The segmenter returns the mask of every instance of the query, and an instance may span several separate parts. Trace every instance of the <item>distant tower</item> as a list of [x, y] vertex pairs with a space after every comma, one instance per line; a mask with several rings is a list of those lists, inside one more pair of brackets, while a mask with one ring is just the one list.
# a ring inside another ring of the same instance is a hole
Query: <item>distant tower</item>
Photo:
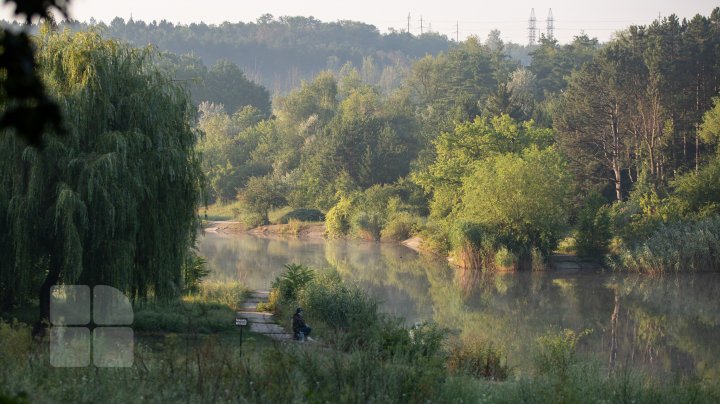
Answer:
[[528, 35], [529, 45], [534, 45], [536, 41], [536, 19], [534, 11], [534, 7], [532, 10], [531, 8], [531, 15], [529, 21], [528, 32], [529, 30]]
[[549, 11], [547, 19], [547, 38], [551, 40], [554, 36], [554, 20], [552, 12], [552, 9], [549, 9]]

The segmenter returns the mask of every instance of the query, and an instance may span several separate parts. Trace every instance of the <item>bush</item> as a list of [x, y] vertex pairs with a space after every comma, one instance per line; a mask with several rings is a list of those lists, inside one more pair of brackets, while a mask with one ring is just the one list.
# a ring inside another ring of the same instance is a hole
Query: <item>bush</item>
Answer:
[[463, 342], [456, 342], [451, 344], [448, 352], [447, 367], [448, 371], [453, 374], [462, 373], [479, 378], [483, 378], [502, 381], [507, 379], [510, 374], [510, 370], [506, 363], [502, 362], [502, 351], [492, 343], [482, 339], [474, 339], [474, 340]]
[[196, 252], [191, 250], [186, 257], [183, 267], [184, 293], [189, 293], [196, 292], [200, 283], [210, 272], [206, 266], [207, 262], [203, 257], [199, 256]]
[[398, 212], [390, 218], [381, 232], [381, 237], [383, 240], [394, 241], [402, 241], [411, 237], [417, 230], [419, 226], [418, 220], [412, 216], [409, 212]]
[[348, 235], [350, 228], [350, 218], [352, 206], [352, 200], [343, 196], [340, 201], [328, 211], [326, 218], [326, 232], [328, 236], [336, 238]]
[[577, 333], [572, 330], [565, 329], [559, 333], [554, 333], [550, 332], [538, 338], [537, 343], [537, 350], [533, 359], [535, 371], [536, 375], [553, 375], [562, 378], [566, 378], [569, 372], [571, 366], [578, 362], [576, 351], [577, 343], [585, 336], [591, 333], [591, 330], [587, 330]]
[[495, 258], [494, 262], [497, 269], [504, 270], [513, 270], [517, 269], [518, 261], [518, 257], [507, 249], [504, 245], [495, 253]]
[[287, 213], [278, 219], [276, 223], [282, 224], [286, 224], [293, 220], [304, 222], [320, 222], [325, 220], [325, 216], [320, 210], [314, 209], [300, 208]]
[[311, 319], [319, 321], [334, 335], [339, 338], [338, 342], [342, 349], [348, 349], [355, 344], [366, 345], [373, 340], [379, 340], [380, 333], [377, 303], [358, 287], [348, 286], [344, 284], [336, 273], [323, 273], [313, 282], [308, 283], [299, 295], [298, 301]]
[[195, 291], [187, 295], [183, 300], [188, 302], [209, 303], [223, 305], [227, 306], [233, 309], [238, 309], [247, 296], [249, 290], [246, 286], [239, 282], [235, 281], [208, 281], [207, 280], [198, 284]]
[[27, 325], [13, 321], [12, 323], [7, 323], [0, 319], [0, 348], [0, 363], [6, 364], [12, 359], [26, 357], [29, 353], [32, 344], [31, 331]]
[[610, 218], [608, 210], [605, 206], [605, 200], [599, 193], [593, 193], [588, 197], [579, 213], [576, 240], [576, 251], [579, 256], [597, 259], [601, 259], [608, 251], [609, 242], [612, 236], [610, 229]]
[[671, 210], [677, 212], [686, 217], [698, 217], [702, 218], [720, 214], [720, 156], [716, 156], [710, 163], [703, 167], [697, 172], [692, 172], [684, 175], [672, 182], [674, 190], [669, 202]]
[[616, 267], [641, 272], [653, 273], [693, 271], [720, 271], [720, 226], [720, 216], [712, 216], [701, 220], [689, 222], [680, 222], [659, 225], [653, 234], [645, 241], [630, 247], [623, 247], [612, 263]]
[[293, 302], [297, 301], [299, 292], [303, 288], [313, 280], [315, 276], [315, 274], [313, 270], [301, 264], [287, 264], [285, 267], [286, 271], [275, 279], [272, 285], [272, 288], [278, 290], [280, 302]]

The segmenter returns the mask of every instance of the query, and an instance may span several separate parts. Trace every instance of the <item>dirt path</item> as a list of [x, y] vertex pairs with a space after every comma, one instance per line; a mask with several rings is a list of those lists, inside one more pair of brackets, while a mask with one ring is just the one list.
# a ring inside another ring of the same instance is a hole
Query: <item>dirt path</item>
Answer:
[[240, 311], [236, 315], [241, 318], [247, 318], [250, 331], [256, 333], [261, 334], [278, 341], [291, 341], [292, 337], [291, 333], [287, 332], [284, 328], [277, 324], [272, 313], [268, 312], [261, 312], [257, 310], [258, 303], [268, 303], [269, 291], [255, 290], [250, 293], [250, 296], [243, 304]]

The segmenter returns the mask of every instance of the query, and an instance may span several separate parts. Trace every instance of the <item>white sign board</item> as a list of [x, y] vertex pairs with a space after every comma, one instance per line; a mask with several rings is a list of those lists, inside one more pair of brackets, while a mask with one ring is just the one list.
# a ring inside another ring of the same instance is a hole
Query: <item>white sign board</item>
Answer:
[[235, 325], [238, 326], [246, 326], [248, 322], [248, 320], [244, 318], [236, 318], [235, 321]]

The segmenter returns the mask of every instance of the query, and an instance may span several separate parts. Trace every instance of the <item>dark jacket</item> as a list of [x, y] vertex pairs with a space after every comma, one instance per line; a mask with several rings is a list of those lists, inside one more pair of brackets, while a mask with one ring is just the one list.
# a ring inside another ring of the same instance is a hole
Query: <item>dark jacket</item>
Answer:
[[303, 317], [301, 313], [297, 313], [293, 316], [292, 321], [292, 325], [293, 333], [297, 333], [301, 331], [305, 326], [306, 328], [306, 324]]

